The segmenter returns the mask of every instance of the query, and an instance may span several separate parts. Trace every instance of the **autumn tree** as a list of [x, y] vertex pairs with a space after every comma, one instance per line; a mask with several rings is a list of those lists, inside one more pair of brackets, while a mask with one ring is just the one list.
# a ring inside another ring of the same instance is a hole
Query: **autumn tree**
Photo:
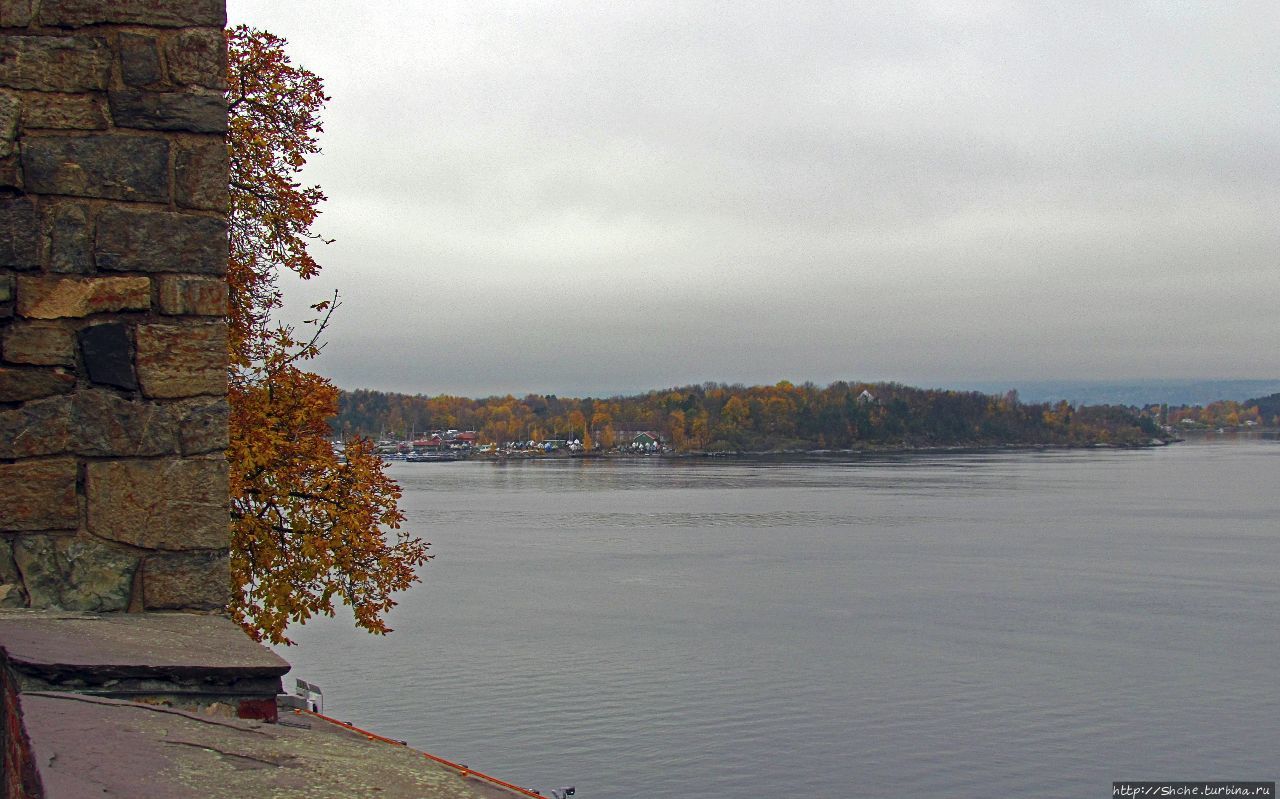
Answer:
[[232, 616], [257, 639], [287, 644], [286, 628], [318, 614], [333, 615], [335, 600], [351, 607], [357, 625], [373, 633], [387, 632], [384, 615], [395, 603], [392, 595], [417, 581], [416, 568], [429, 560], [426, 543], [400, 530], [399, 487], [383, 472], [383, 464], [366, 439], [349, 439], [341, 456], [331, 446], [329, 420], [337, 413], [338, 389], [303, 366], [319, 354], [321, 336], [337, 298], [316, 304], [306, 336], [274, 319], [283, 302], [277, 276], [288, 271], [306, 280], [320, 270], [307, 247], [319, 237], [310, 230], [324, 196], [318, 187], [301, 185], [297, 177], [308, 156], [318, 152], [319, 112], [327, 99], [320, 78], [291, 63], [280, 37], [243, 26], [227, 31], [230, 179], [229, 238], [229, 376], [230, 428]]

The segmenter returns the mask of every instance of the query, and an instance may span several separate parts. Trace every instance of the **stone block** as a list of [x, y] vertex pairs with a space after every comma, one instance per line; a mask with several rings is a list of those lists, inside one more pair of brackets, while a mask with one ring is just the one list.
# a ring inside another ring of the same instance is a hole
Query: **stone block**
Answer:
[[225, 133], [227, 129], [227, 111], [225, 99], [221, 94], [194, 94], [187, 92], [155, 92], [136, 90], [111, 91], [108, 96], [111, 115], [116, 127], [150, 130], [183, 131], [202, 133]]
[[125, 460], [95, 461], [87, 465], [88, 529], [103, 538], [143, 548], [173, 550], [217, 549], [228, 547], [229, 539], [228, 466], [222, 457], [218, 458]]
[[89, 226], [87, 209], [79, 203], [44, 204], [44, 232], [49, 252], [48, 271], [59, 273], [87, 273], [92, 271], [92, 242]]
[[218, 278], [191, 277], [178, 275], [163, 275], [158, 278], [159, 289], [158, 293], [160, 313], [171, 315], [224, 316], [228, 313], [228, 287], [226, 281]]
[[137, 276], [125, 277], [93, 277], [83, 278], [23, 275], [18, 277], [17, 306], [19, 316], [32, 319], [76, 318], [98, 313], [131, 310], [147, 310], [150, 306], [150, 278]]
[[[215, 424], [216, 414], [198, 407], [188, 408], [179, 403], [160, 405], [139, 400], [128, 400], [110, 391], [89, 389], [64, 396], [32, 401], [13, 409], [0, 411], [0, 459], [72, 454], [93, 457], [113, 456], [142, 457], [178, 453], [182, 442], [189, 440], [210, 444], [217, 437], [206, 429]], [[212, 446], [202, 452], [218, 451]], [[192, 430], [184, 429], [189, 419]]]
[[194, 455], [224, 452], [229, 444], [229, 406], [224, 398], [199, 398], [165, 405], [164, 409], [171, 415], [173, 425], [178, 432], [180, 452], [184, 455]]
[[120, 51], [121, 73], [124, 83], [129, 86], [147, 86], [162, 82], [164, 76], [160, 61], [159, 49], [156, 39], [150, 36], [128, 33], [121, 33], [118, 45]]
[[22, 103], [18, 96], [11, 92], [0, 91], [0, 157], [7, 157], [14, 154], [19, 120], [21, 115]]
[[64, 36], [0, 35], [0, 85], [10, 88], [73, 92], [107, 90], [110, 74], [112, 56], [106, 40], [100, 37]]
[[40, 247], [35, 208], [30, 198], [23, 196], [16, 197], [0, 197], [0, 268], [33, 269], [40, 265]]
[[202, 26], [220, 28], [226, 25], [225, 0], [112, 0], [104, 3], [100, 0], [42, 0], [39, 16], [41, 24], [53, 26], [78, 27], [103, 23], [148, 25], [162, 27], [179, 27]]
[[25, 536], [16, 540], [13, 547], [14, 559], [32, 607], [95, 612], [119, 612], [127, 609], [139, 560], [138, 556], [82, 534], [75, 536]]
[[76, 492], [78, 468], [74, 458], [61, 458], [46, 460], [24, 461], [0, 465], [0, 530], [7, 532], [46, 530], [72, 530], [78, 528], [80, 516]]
[[0, 608], [15, 608], [26, 607], [27, 599], [20, 574], [14, 561], [13, 550], [13, 540], [6, 538], [0, 538]]
[[144, 395], [153, 398], [179, 398], [203, 395], [225, 395], [227, 388], [227, 335], [225, 323], [220, 322], [183, 326], [175, 325], [139, 325], [136, 334], [136, 368]]
[[228, 189], [229, 159], [227, 145], [222, 138], [209, 137], [208, 139], [179, 141], [176, 145], [174, 176], [175, 199], [179, 207], [226, 212], [229, 204]]
[[17, 320], [5, 329], [3, 337], [3, 359], [10, 363], [49, 366], [75, 366], [74, 334], [67, 325], [57, 322]]
[[192, 28], [177, 33], [166, 42], [165, 51], [171, 81], [176, 85], [195, 86], [222, 91], [226, 84], [226, 46], [223, 33], [219, 30]]
[[97, 134], [83, 137], [26, 136], [21, 144], [21, 165], [27, 190], [42, 194], [56, 194], [136, 201], [167, 202], [169, 198], [169, 143], [165, 138], [111, 134]]
[[12, 273], [0, 273], [0, 303], [7, 303], [12, 302], [13, 298], [14, 284], [14, 278]]
[[97, 96], [77, 94], [33, 93], [25, 96], [23, 103], [23, 124], [27, 130], [48, 129], [99, 130], [107, 127], [107, 121], [102, 102]]
[[223, 219], [164, 211], [118, 207], [102, 209], [96, 221], [95, 257], [98, 270], [137, 271], [162, 271], [222, 275], [226, 269], [227, 245], [226, 223]]
[[27, 27], [35, 17], [35, 8], [32, 0], [5, 0], [0, 5], [0, 27]]
[[230, 576], [229, 555], [225, 549], [209, 552], [170, 553], [148, 556], [143, 562], [143, 603], [146, 610], [173, 610], [184, 609], [217, 610], [225, 607], [230, 601], [231, 580]]
[[22, 189], [23, 185], [20, 160], [17, 155], [5, 157], [0, 157], [0, 188], [15, 189]]
[[132, 363], [128, 326], [121, 323], [109, 323], [82, 328], [77, 335], [84, 364], [90, 380], [94, 383], [135, 391], [138, 386]]
[[76, 383], [75, 375], [59, 368], [18, 368], [0, 367], [0, 402], [21, 402], [69, 393], [74, 390]]

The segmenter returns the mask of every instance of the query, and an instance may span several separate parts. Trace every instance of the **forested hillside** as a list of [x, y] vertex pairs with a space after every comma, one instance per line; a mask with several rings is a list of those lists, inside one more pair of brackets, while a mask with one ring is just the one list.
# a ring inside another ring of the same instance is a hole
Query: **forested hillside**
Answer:
[[474, 399], [442, 395], [433, 397], [364, 390], [342, 392], [335, 433], [408, 440], [414, 433], [436, 429], [476, 430], [482, 442], [586, 437], [607, 450], [625, 433], [651, 431], [677, 451], [762, 451], [944, 446], [1142, 444], [1161, 434], [1153, 420], [1122, 407], [1022, 404], [1015, 393], [1001, 395], [914, 388], [892, 383], [869, 384], [837, 382], [825, 387], [784, 382], [768, 386], [706, 384], [604, 399], [533, 395]]

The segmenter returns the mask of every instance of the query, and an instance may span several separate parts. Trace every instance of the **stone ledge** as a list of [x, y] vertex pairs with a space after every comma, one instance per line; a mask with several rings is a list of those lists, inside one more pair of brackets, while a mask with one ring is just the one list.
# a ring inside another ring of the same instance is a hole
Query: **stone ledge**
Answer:
[[273, 652], [251, 640], [239, 626], [223, 616], [180, 613], [97, 614], [39, 610], [0, 609], [0, 653], [19, 671], [49, 675], [90, 670], [99, 675], [182, 676], [280, 677], [290, 669], [289, 664]]
[[164, 797], [168, 799], [239, 799], [243, 797], [306, 797], [310, 799], [341, 799], [376, 796], [386, 799], [508, 799], [535, 795], [479, 781], [467, 770], [435, 762], [412, 748], [364, 735], [316, 716], [306, 716], [308, 729], [217, 717], [150, 705], [54, 692], [20, 694], [21, 711], [34, 764], [47, 799], [64, 799], [94, 795]]

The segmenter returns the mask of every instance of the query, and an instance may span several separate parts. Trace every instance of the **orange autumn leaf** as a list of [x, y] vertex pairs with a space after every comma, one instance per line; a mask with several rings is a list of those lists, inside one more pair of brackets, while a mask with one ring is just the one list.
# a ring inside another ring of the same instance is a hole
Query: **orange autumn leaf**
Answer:
[[400, 530], [399, 486], [384, 473], [384, 465], [365, 438], [350, 438], [341, 456], [332, 447], [330, 421], [337, 412], [338, 390], [329, 381], [300, 367], [320, 353], [320, 336], [337, 305], [336, 299], [314, 304], [317, 316], [307, 337], [273, 320], [283, 301], [277, 278], [284, 269], [306, 279], [320, 271], [306, 246], [320, 238], [310, 230], [324, 196], [318, 187], [301, 185], [297, 177], [308, 156], [318, 152], [319, 112], [327, 98], [319, 77], [291, 63], [278, 36], [241, 26], [227, 31], [230, 177], [229, 252], [230, 439], [232, 615], [255, 639], [287, 644], [286, 628], [319, 614], [332, 615], [337, 601], [350, 606], [358, 626], [375, 633], [388, 632], [383, 617], [395, 604], [393, 595], [417, 582], [417, 568], [428, 561], [427, 543]]

